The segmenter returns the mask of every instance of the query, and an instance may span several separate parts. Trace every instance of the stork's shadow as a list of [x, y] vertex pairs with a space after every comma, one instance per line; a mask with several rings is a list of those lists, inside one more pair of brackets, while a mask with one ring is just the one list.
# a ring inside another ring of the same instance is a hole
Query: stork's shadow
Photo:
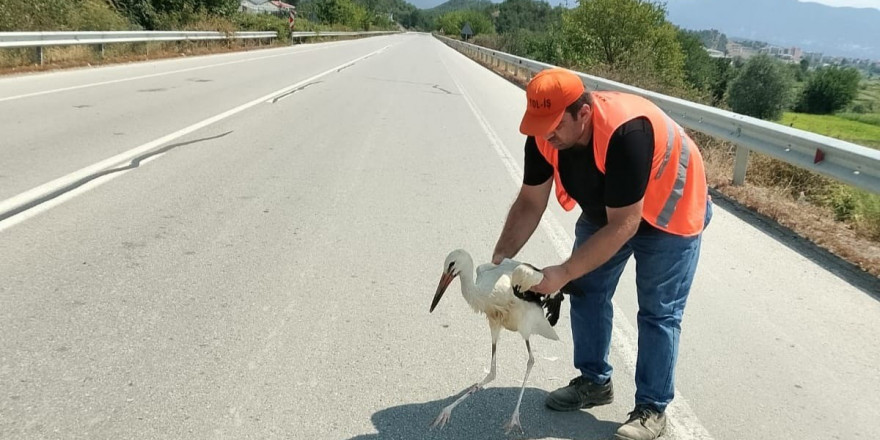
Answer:
[[458, 396], [422, 403], [414, 403], [391, 407], [374, 413], [371, 419], [377, 433], [354, 437], [348, 440], [417, 440], [426, 439], [449, 440], [495, 439], [502, 440], [557, 438], [583, 440], [610, 439], [620, 423], [598, 420], [587, 411], [558, 412], [547, 409], [544, 405], [546, 390], [526, 387], [520, 411], [520, 420], [525, 432], [506, 434], [502, 426], [509, 421], [520, 391], [520, 387], [496, 388], [490, 387], [475, 394], [456, 407], [448, 424], [442, 429], [437, 428], [431, 429], [429, 425], [445, 406], [453, 402]]

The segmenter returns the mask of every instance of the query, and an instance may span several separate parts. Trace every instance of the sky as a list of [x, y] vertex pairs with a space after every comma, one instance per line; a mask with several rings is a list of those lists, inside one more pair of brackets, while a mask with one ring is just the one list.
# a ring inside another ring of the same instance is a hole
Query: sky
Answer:
[[854, 7], [871, 8], [875, 8], [880, 9], [880, 0], [798, 0], [804, 2], [809, 2], [825, 4], [825, 5], [838, 7], [845, 6]]

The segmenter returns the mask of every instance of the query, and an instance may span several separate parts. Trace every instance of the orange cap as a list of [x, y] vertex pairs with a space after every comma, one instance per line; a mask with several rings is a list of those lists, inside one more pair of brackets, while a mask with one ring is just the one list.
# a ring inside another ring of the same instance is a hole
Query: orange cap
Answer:
[[585, 88], [580, 78], [569, 70], [561, 68], [553, 68], [541, 71], [530, 81], [526, 89], [527, 107], [520, 126], [521, 133], [531, 136], [543, 136], [554, 130], [561, 120], [566, 107], [575, 102], [584, 92]]

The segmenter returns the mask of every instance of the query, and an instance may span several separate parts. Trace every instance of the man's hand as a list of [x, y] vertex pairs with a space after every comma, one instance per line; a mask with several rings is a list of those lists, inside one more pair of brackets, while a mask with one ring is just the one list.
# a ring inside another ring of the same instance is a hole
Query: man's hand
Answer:
[[572, 278], [568, 271], [561, 265], [545, 267], [542, 271], [544, 277], [541, 282], [530, 289], [535, 292], [547, 295], [558, 292], [565, 284], [569, 282]]
[[505, 257], [503, 254], [499, 253], [494, 253], [491, 261], [493, 265], [498, 265], [502, 262]]

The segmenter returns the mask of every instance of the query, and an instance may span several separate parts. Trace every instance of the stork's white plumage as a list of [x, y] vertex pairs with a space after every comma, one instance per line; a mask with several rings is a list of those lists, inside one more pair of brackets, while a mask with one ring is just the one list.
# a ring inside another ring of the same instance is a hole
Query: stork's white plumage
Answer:
[[534, 362], [529, 340], [531, 335], [536, 334], [552, 340], [560, 339], [553, 328], [558, 318], [563, 296], [559, 293], [547, 297], [527, 291], [543, 279], [541, 272], [532, 266], [506, 258], [500, 265], [484, 264], [477, 267], [475, 280], [473, 260], [466, 251], [459, 249], [450, 253], [445, 260], [443, 272], [430, 308], [432, 313], [444, 292], [455, 277], [460, 277], [462, 294], [466, 302], [477, 312], [485, 314], [489, 323], [492, 339], [492, 353], [490, 371], [482, 381], [468, 388], [462, 396], [444, 409], [433, 422], [432, 426], [444, 426], [449, 420], [453, 409], [464, 400], [481, 389], [496, 377], [496, 347], [501, 328], [520, 333], [525, 341], [529, 356], [520, 394], [510, 422], [505, 425], [507, 432], [517, 428], [522, 431], [519, 416], [519, 410], [527, 380]]

